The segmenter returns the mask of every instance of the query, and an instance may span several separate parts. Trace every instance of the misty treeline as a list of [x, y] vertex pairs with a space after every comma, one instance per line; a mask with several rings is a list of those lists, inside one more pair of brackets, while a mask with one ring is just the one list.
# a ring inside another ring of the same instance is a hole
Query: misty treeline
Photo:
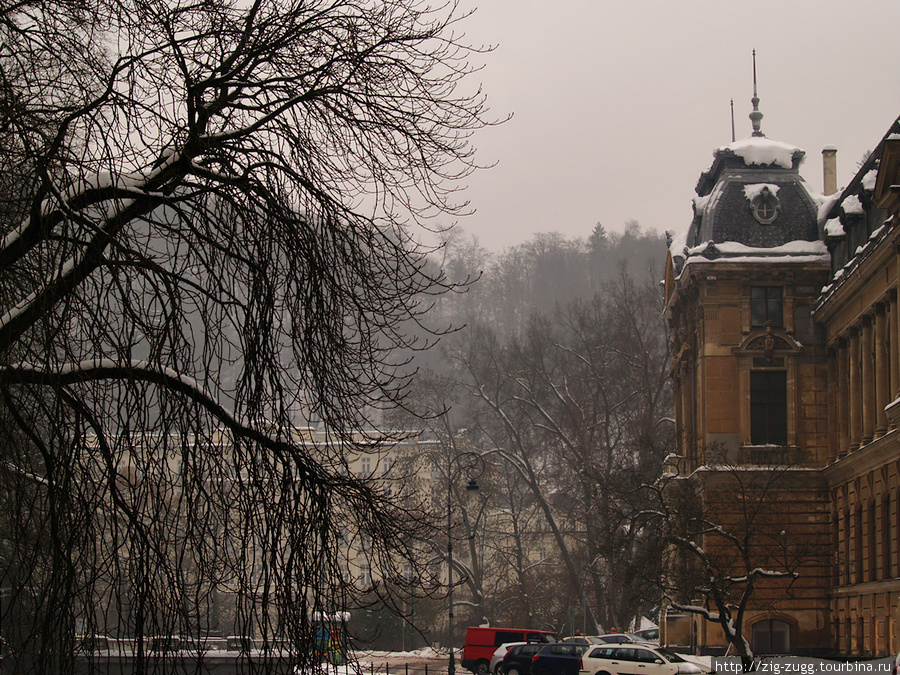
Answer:
[[462, 285], [476, 278], [480, 282], [463, 287], [466, 293], [447, 293], [437, 298], [434, 313], [449, 325], [456, 326], [477, 322], [490, 324], [504, 337], [521, 330], [534, 312], [548, 314], [558, 307], [579, 299], [589, 299], [620, 277], [623, 265], [627, 267], [628, 275], [640, 284], [653, 283], [652, 277], [660, 273], [665, 259], [665, 242], [663, 236], [651, 230], [643, 230], [637, 221], [632, 220], [620, 231], [609, 231], [599, 223], [584, 237], [567, 237], [557, 232], [539, 233], [524, 243], [507, 247], [499, 252], [491, 252], [479, 245], [477, 237], [460, 228], [451, 231], [442, 252], [441, 265], [450, 280]]
[[[449, 325], [466, 326], [442, 340], [415, 377], [413, 402], [428, 421], [425, 436], [438, 444], [435, 467], [446, 487], [449, 459], [463, 452], [479, 453], [486, 463], [479, 493], [467, 496], [462, 485], [453, 485], [454, 536], [459, 552], [456, 575], [461, 581], [456, 610], [461, 624], [521, 625], [559, 630], [566, 634], [629, 629], [641, 616], [655, 616], [660, 597], [659, 575], [662, 558], [661, 520], [640, 517], [657, 495], [645, 487], [654, 483], [673, 444], [672, 405], [659, 273], [665, 254], [665, 238], [632, 222], [622, 233], [607, 233], [600, 224], [586, 238], [567, 238], [558, 234], [541, 234], [497, 254], [485, 250], [469, 235], [451, 239], [445, 251], [444, 267], [459, 281], [481, 275], [464, 294], [443, 295], [435, 310]], [[445, 497], [447, 488], [442, 487], [436, 508]]]

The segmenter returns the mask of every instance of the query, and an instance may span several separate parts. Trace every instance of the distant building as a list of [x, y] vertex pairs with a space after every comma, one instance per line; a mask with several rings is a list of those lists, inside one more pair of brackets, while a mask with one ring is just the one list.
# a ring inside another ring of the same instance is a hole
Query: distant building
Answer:
[[[756, 652], [890, 654], [900, 649], [900, 369], [900, 310], [897, 303], [900, 231], [900, 126], [895, 123], [850, 184], [838, 193], [834, 185], [835, 150], [823, 150], [826, 197], [813, 192], [798, 173], [804, 151], [764, 137], [754, 99], [753, 136], [718, 148], [711, 168], [699, 177], [692, 224], [684, 234], [671, 240], [666, 275], [666, 318], [671, 331], [678, 451], [670, 470], [693, 476], [706, 502], [728, 502], [717, 489], [724, 471], [782, 471], [775, 508], [771, 508], [792, 548], [809, 551], [788, 591], [783, 581], [764, 579], [747, 610], [743, 632]], [[692, 615], [676, 614], [663, 625], [663, 640], [713, 653], [726, 647], [721, 629]]]

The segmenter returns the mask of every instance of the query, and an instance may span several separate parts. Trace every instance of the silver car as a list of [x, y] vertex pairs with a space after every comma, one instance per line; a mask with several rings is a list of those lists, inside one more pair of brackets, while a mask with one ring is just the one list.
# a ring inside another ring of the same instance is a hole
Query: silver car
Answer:
[[699, 675], [703, 672], [699, 667], [686, 661], [677, 654], [665, 649], [636, 644], [623, 643], [612, 645], [598, 646], [588, 651], [582, 657], [582, 665], [578, 675]]

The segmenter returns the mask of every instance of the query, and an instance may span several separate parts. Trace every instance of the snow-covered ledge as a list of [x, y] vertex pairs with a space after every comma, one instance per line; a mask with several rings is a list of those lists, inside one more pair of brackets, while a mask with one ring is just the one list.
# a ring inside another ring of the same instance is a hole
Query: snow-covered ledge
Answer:
[[885, 407], [885, 413], [892, 424], [896, 426], [900, 424], [900, 399], [899, 397]]

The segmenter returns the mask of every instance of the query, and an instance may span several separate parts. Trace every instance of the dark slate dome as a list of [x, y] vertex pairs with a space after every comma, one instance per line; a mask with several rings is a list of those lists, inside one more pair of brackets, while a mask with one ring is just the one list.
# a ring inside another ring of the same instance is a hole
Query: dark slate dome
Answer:
[[694, 202], [695, 215], [687, 239], [687, 246], [694, 247], [707, 242], [721, 243], [734, 242], [757, 248], [772, 248], [797, 240], [814, 241], [821, 239], [817, 217], [818, 205], [798, 170], [805, 153], [797, 147], [771, 140], [759, 134], [717, 149], [712, 167], [700, 177]]

